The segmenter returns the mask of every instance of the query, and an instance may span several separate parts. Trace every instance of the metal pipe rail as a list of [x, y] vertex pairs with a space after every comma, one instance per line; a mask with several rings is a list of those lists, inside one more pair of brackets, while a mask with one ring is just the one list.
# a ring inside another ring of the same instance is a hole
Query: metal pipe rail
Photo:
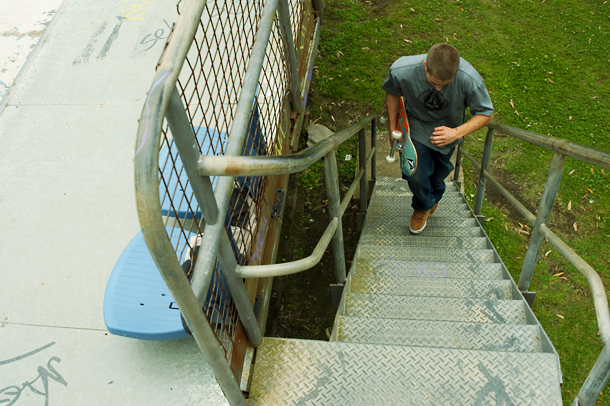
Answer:
[[237, 266], [235, 273], [240, 277], [247, 278], [252, 278], [275, 277], [288, 275], [304, 271], [309, 269], [316, 265], [321, 259], [337, 228], [339, 223], [339, 219], [335, 217], [327, 227], [323, 235], [314, 249], [311, 255], [300, 260], [277, 264], [265, 265], [243, 266]]
[[[234, 171], [219, 178], [213, 194], [209, 175], [198, 175], [197, 161], [202, 161], [195, 136], [176, 86], [177, 81], [206, 4], [206, 0], [187, 0], [163, 53], [141, 116], [136, 147], [135, 168], [136, 199], [142, 232], [156, 265], [180, 309], [192, 333], [231, 405], [245, 405], [242, 393], [225, 358], [219, 342], [201, 309], [211, 280], [216, 257], [220, 263], [249, 341], [255, 347], [261, 342], [261, 335], [242, 280], [250, 272], [255, 275], [258, 269], [238, 266], [222, 220], [226, 215], [236, 175], [258, 176], [291, 173], [305, 169], [324, 156], [331, 223], [311, 257], [294, 264], [282, 264], [271, 266], [271, 274], [276, 268], [290, 267], [289, 274], [317, 264], [332, 237], [335, 256], [336, 278], [338, 283], [344, 283], [346, 278], [341, 219], [343, 211], [339, 199], [338, 178], [334, 149], [359, 131], [364, 135], [364, 126], [372, 124], [372, 151], [367, 160], [361, 162], [361, 173], [356, 181], [362, 182], [367, 162], [374, 158], [375, 116], [371, 116], [302, 154], [304, 158], [267, 156], [258, 170]], [[201, 246], [191, 283], [187, 280], [167, 236], [162, 218], [159, 191], [159, 148], [163, 123], [166, 118], [202, 215], [205, 228], [200, 236]], [[287, 0], [269, 0], [264, 6], [233, 120], [225, 154], [219, 161], [225, 165], [241, 154], [247, 132], [252, 102], [255, 95], [266, 49], [275, 19], [279, 12], [280, 25], [286, 38], [290, 41], [286, 18]], [[296, 75], [296, 66], [290, 54], [292, 75]], [[361, 135], [360, 144], [365, 141]]]
[[[461, 156], [466, 157], [479, 172], [479, 183], [477, 189], [477, 203], [482, 201], [487, 180], [522, 214], [533, 229], [518, 286], [522, 293], [533, 300], [533, 293], [528, 291], [529, 286], [538, 257], [543, 237], [551, 244], [585, 276], [592, 292], [601, 340], [604, 347], [572, 405], [577, 406], [590, 406], [594, 404], [610, 377], [610, 314], [606, 292], [597, 272], [546, 226], [556, 197], [565, 163], [566, 156], [604, 168], [610, 169], [610, 153], [605, 151], [556, 137], [550, 137], [519, 129], [495, 122], [490, 122], [485, 145], [482, 164], [478, 164], [463, 148], [459, 147], [457, 167], [461, 166]], [[503, 133], [541, 147], [555, 151], [555, 155], [549, 169], [547, 179], [537, 215], [532, 213], [497, 181], [487, 170], [490, 162], [494, 129]], [[475, 215], [480, 216], [482, 203], [475, 206]], [[456, 170], [455, 181], [458, 175]]]
[[[157, 267], [180, 309], [187, 324], [214, 373], [230, 405], [246, 405], [245, 400], [226, 359], [221, 345], [202, 311], [217, 257], [221, 264], [241, 321], [250, 343], [255, 347], [261, 342], [261, 333], [242, 280], [233, 272], [237, 265], [224, 223], [234, 183], [234, 176], [219, 178], [214, 193], [209, 177], [199, 177], [196, 173], [196, 159], [199, 152], [197, 141], [176, 86], [189, 51], [194, 40], [204, 11], [209, 2], [205, 0], [187, 0], [182, 4], [182, 9], [157, 66], [157, 71], [141, 114], [136, 145], [135, 168], [135, 184], [138, 213], [144, 238]], [[163, 123], [166, 118], [176, 146], [205, 224], [199, 256], [192, 278], [192, 285], [186, 278], [167, 235], [162, 218], [159, 191], [159, 148]], [[248, 129], [250, 115], [271, 33], [277, 18], [290, 52], [290, 64], [291, 94], [299, 95], [297, 66], [286, 0], [270, 0], [265, 2], [258, 24], [246, 71], [243, 78], [226, 148], [225, 155], [240, 155]], [[293, 104], [299, 112], [300, 100], [293, 100]]]
[[198, 165], [198, 172], [200, 176], [238, 176], [242, 175], [255, 176], [289, 174], [300, 172], [306, 169], [368, 125], [372, 124], [377, 115], [372, 114], [353, 125], [324, 140], [293, 155], [273, 156], [224, 156], [200, 155]]

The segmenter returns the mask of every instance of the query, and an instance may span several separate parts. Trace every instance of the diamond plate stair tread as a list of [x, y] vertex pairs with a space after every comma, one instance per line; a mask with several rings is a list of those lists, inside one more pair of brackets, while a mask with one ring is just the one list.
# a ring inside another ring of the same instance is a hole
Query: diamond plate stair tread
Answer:
[[[376, 196], [381, 198], [386, 197], [412, 197], [413, 194], [408, 187], [408, 184], [403, 187], [377, 187], [376, 192]], [[443, 199], [447, 197], [454, 197], [463, 196], [460, 192], [455, 189], [451, 188], [447, 188], [443, 195]]]
[[365, 233], [361, 233], [360, 246], [371, 245], [389, 245], [397, 247], [404, 246], [415, 246], [420, 247], [443, 248], [468, 249], [487, 249], [487, 239], [483, 237], [440, 236], [418, 235], [413, 235], [404, 229], [399, 233], [393, 234], [385, 233], [381, 234]]
[[503, 279], [502, 266], [500, 263], [464, 263], [449, 261], [445, 262], [434, 262], [420, 261], [416, 262], [393, 260], [379, 260], [363, 258], [358, 258], [354, 264], [354, 274], [366, 274], [382, 276], [393, 276], [425, 278], [486, 279]]
[[[420, 237], [481, 237], [482, 233], [480, 227], [438, 227], [428, 223], [426, 228]], [[390, 225], [374, 225], [366, 226], [363, 228], [361, 236], [367, 236], [373, 234], [382, 235], [413, 236], [408, 229], [408, 219], [403, 221], [403, 225], [398, 225], [394, 224]]]
[[251, 403], [256, 406], [275, 405], [295, 405], [308, 406], [331, 405], [335, 406], [388, 405], [561, 405], [557, 358], [555, 354], [476, 351], [453, 349], [428, 348], [265, 338], [258, 350], [250, 394]]
[[512, 298], [511, 285], [508, 280], [496, 280], [464, 279], [456, 280], [442, 278], [428, 279], [420, 278], [416, 279], [390, 276], [382, 277], [371, 275], [351, 275], [350, 293], [364, 293], [388, 295], [396, 295], [430, 297], [463, 298], [496, 299], [508, 299]]
[[[371, 206], [393, 206], [400, 207], [404, 209], [411, 208], [411, 196], [403, 195], [390, 195], [382, 196], [376, 195], [374, 199], [371, 200]], [[460, 194], [453, 193], [451, 194], [444, 194], [437, 208], [437, 212], [448, 211], [454, 211], [458, 209], [467, 209], [468, 207], [464, 199]]]
[[[402, 207], [398, 205], [376, 205], [372, 203], [366, 213], [372, 216], [383, 216], [396, 217], [405, 216], [410, 219], [410, 218], [413, 213], [413, 209], [409, 206]], [[428, 218], [439, 217], [470, 218], [474, 217], [473, 216], [466, 204], [465, 204], [460, 207], [452, 208], [445, 208], [439, 207], [438, 211]]]
[[[427, 222], [427, 228], [439, 227], [454, 228], [476, 228], [479, 232], [480, 236], [480, 229], [476, 219], [472, 217], [467, 218], [443, 217], [435, 215], [429, 216]], [[411, 217], [404, 214], [390, 219], [386, 216], [374, 216], [368, 213], [363, 232], [368, 228], [376, 229], [380, 227], [408, 227]]]
[[516, 300], [496, 300], [486, 299], [452, 298], [421, 297], [348, 293], [345, 297], [345, 315], [356, 317], [389, 318], [400, 319], [481, 323], [514, 324], [525, 324], [525, 315], [522, 301]]
[[350, 317], [338, 317], [337, 341], [376, 344], [383, 344], [478, 350], [522, 352], [540, 352], [541, 348], [538, 327], [533, 325], [511, 325], [480, 323], [439, 322], [386, 319]]
[[[398, 177], [376, 177], [376, 185], [382, 187], [403, 186], [408, 188], [408, 182]], [[455, 188], [455, 182], [446, 180], [445, 183], [447, 188]]]
[[471, 262], [475, 263], [482, 262], [487, 262], [489, 263], [494, 261], [494, 255], [493, 250], [471, 249], [453, 249], [431, 248], [424, 249], [421, 247], [401, 247], [398, 249], [394, 247], [382, 245], [367, 245], [365, 246], [359, 246], [356, 252], [355, 257], [382, 259], [389, 259], [415, 261], [462, 262]]

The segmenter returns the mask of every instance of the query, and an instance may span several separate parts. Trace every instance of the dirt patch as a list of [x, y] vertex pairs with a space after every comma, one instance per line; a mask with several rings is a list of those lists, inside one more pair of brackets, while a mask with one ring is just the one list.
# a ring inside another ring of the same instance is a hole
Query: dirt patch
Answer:
[[[320, 262], [312, 268], [303, 272], [283, 277], [274, 278], [272, 297], [270, 305], [266, 336], [320, 340], [328, 340], [327, 331], [331, 332], [336, 311], [331, 304], [330, 285], [336, 283], [334, 262], [331, 242]], [[298, 174], [292, 175], [289, 182], [287, 199], [281, 238], [277, 259], [277, 263], [294, 261], [311, 255], [329, 222], [328, 203], [323, 171], [316, 183], [317, 187], [307, 188], [299, 187], [299, 178], [308, 174]], [[343, 216], [343, 226], [344, 246], [347, 271], [351, 265], [360, 234], [357, 228], [358, 205], [352, 202]], [[339, 183], [342, 197], [353, 180], [340, 176]]]

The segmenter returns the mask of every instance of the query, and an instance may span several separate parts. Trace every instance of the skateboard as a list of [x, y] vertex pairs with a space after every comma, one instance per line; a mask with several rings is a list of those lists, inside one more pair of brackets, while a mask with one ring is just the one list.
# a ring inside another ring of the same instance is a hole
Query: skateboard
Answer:
[[[409, 125], [403, 98], [401, 97], [399, 102], [398, 119], [398, 124], [399, 130], [393, 131], [392, 134], [393, 141], [390, 155], [385, 158], [388, 163], [394, 163], [395, 161], [394, 155], [397, 149], [399, 151], [401, 171], [407, 176], [411, 176], [416, 172], [417, 166], [417, 152], [411, 140]], [[402, 138], [400, 143], [397, 141]]]

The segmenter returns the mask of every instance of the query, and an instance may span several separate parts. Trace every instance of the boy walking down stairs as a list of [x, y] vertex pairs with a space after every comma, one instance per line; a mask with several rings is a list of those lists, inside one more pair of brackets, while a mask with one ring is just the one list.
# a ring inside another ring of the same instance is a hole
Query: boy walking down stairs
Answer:
[[249, 401], [257, 405], [561, 405], [561, 373], [557, 353], [513, 282], [460, 193], [453, 184], [448, 184], [441, 206], [428, 218], [425, 233], [412, 236], [408, 231], [411, 213], [408, 184], [402, 179], [382, 178], [377, 180], [369, 210], [336, 318], [330, 342], [291, 339], [265, 338], [257, 352]]

